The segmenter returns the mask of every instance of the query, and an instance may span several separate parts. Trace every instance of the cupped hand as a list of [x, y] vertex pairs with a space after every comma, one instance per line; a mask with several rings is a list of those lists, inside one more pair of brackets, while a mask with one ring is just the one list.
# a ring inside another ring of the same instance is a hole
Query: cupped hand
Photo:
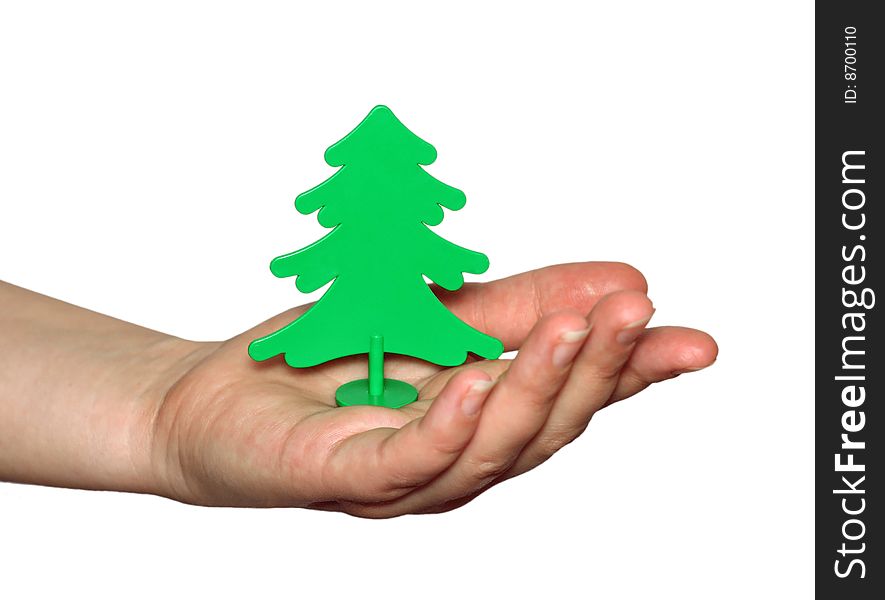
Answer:
[[190, 359], [194, 365], [168, 389], [151, 418], [151, 461], [163, 494], [185, 502], [205, 505], [309, 507], [336, 510], [367, 517], [389, 517], [407, 513], [441, 512], [460, 506], [494, 484], [534, 468], [581, 434], [596, 411], [658, 382], [711, 365], [718, 351], [714, 340], [704, 332], [680, 327], [645, 328], [654, 311], [642, 274], [622, 263], [578, 263], [550, 267], [491, 282], [468, 284], [455, 293], [437, 291], [441, 300], [465, 322], [504, 341], [505, 350], [520, 350], [514, 360], [475, 361], [446, 369], [412, 358], [387, 355], [384, 375], [414, 384], [420, 392], [417, 402], [397, 410], [368, 406], [339, 408], [334, 403], [334, 391], [343, 383], [366, 376], [366, 357], [350, 357], [307, 369], [291, 369], [280, 357], [257, 364], [246, 355], [249, 342], [290, 322], [309, 307], [292, 309], [226, 342], [195, 344]]

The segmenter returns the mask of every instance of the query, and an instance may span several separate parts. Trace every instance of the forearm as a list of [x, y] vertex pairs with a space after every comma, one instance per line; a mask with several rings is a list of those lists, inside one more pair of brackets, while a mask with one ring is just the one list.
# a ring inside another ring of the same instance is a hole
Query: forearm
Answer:
[[152, 492], [157, 485], [151, 464], [151, 431], [153, 416], [169, 387], [188, 366], [188, 357], [197, 352], [199, 345], [137, 326], [0, 282], [0, 480], [70, 487]]

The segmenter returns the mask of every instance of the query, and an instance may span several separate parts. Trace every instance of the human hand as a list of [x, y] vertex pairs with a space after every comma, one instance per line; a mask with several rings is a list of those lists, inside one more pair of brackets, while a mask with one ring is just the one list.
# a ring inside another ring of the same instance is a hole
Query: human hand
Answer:
[[549, 267], [492, 282], [468, 284], [456, 293], [437, 291], [441, 300], [465, 322], [504, 341], [505, 350], [520, 350], [515, 360], [476, 361], [446, 369], [409, 357], [389, 355], [385, 362], [386, 375], [417, 386], [419, 401], [397, 410], [367, 406], [336, 408], [333, 394], [340, 384], [366, 376], [365, 356], [350, 357], [307, 369], [291, 369], [281, 359], [257, 363], [247, 357], [248, 342], [286, 325], [308, 307], [292, 309], [224, 343], [196, 344], [189, 356], [192, 366], [168, 389], [150, 415], [150, 453], [159, 493], [188, 503], [243, 506], [295, 506], [339, 510], [364, 517], [388, 517], [409, 513], [440, 512], [460, 506], [494, 484], [534, 468], [582, 433], [595, 411], [639, 392], [651, 384], [706, 367], [716, 359], [717, 347], [711, 337], [700, 331], [677, 327], [645, 328], [653, 312], [641, 273], [621, 263], [581, 263]]

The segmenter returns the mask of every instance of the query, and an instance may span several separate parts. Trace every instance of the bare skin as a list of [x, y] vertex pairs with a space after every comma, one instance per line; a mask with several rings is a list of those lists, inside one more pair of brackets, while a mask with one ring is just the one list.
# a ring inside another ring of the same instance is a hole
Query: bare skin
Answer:
[[637, 393], [654, 383], [711, 365], [718, 349], [707, 333], [680, 327], [645, 328], [654, 311], [641, 273], [621, 263], [579, 263], [549, 267], [484, 284], [468, 284], [456, 293], [437, 292], [448, 307], [466, 322], [503, 340], [506, 350], [520, 350], [516, 360], [478, 361], [446, 369], [407, 357], [387, 357], [385, 375], [413, 383], [419, 390], [419, 401], [402, 409], [334, 406], [334, 390], [343, 383], [366, 376], [365, 357], [354, 357], [295, 371], [278, 358], [257, 364], [247, 357], [247, 343], [288, 323], [308, 307], [295, 308], [225, 342], [193, 342], [152, 331], [0, 282], [0, 480], [56, 486], [151, 493], [198, 505], [312, 507], [371, 517], [446, 511], [461, 506], [493, 485], [534, 468], [582, 433], [595, 411]]

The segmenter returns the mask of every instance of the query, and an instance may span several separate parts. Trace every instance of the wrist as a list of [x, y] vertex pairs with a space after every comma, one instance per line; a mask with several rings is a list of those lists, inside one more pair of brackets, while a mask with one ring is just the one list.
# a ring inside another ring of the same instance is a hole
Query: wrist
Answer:
[[146, 382], [129, 417], [130, 423], [126, 430], [130, 461], [133, 468], [132, 486], [127, 490], [121, 490], [172, 496], [170, 481], [169, 451], [166, 447], [170, 439], [159, 431], [158, 418], [169, 396], [186, 375], [210, 353], [216, 349], [219, 344], [210, 342], [195, 342], [169, 336], [152, 344], [145, 351], [139, 379]]

